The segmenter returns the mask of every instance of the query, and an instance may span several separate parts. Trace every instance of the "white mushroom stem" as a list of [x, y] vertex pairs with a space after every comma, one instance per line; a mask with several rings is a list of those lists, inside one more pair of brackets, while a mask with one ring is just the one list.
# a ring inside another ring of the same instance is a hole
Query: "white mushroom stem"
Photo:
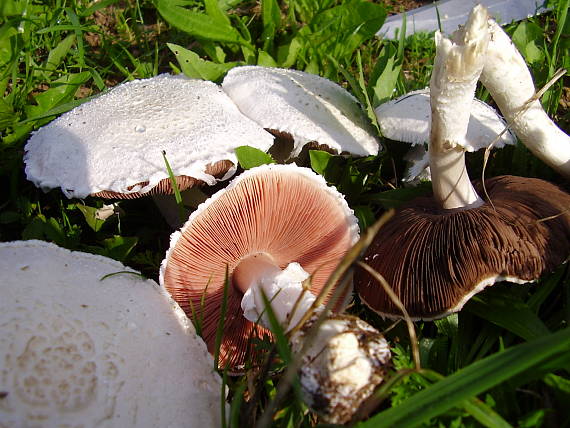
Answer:
[[547, 115], [538, 99], [534, 99], [535, 89], [531, 74], [523, 58], [509, 37], [494, 20], [490, 19], [488, 23], [491, 38], [483, 70], [480, 79], [483, 84], [488, 90], [504, 116], [520, 140], [528, 147], [531, 152], [565, 177], [570, 178], [570, 137], [563, 132]]
[[291, 263], [283, 270], [277, 265], [271, 256], [266, 253], [257, 253], [244, 258], [233, 272], [233, 284], [244, 293], [241, 304], [244, 313], [244, 317], [253, 322], [259, 321], [265, 328], [271, 328], [264, 301], [263, 294], [270, 302], [272, 310], [280, 324], [286, 332], [293, 328], [314, 302], [315, 296], [308, 290], [303, 287], [303, 283], [310, 275], [297, 263]]
[[489, 39], [486, 9], [479, 5], [473, 8], [465, 28], [458, 29], [449, 40], [436, 31], [435, 38], [437, 52], [430, 82], [430, 97], [432, 114], [429, 151], [433, 193], [443, 209], [470, 208], [482, 205], [483, 201], [476, 192], [472, 185], [465, 166], [465, 138], [469, 121], [471, 104], [478, 79], [484, 64], [484, 58]]
[[[357, 318], [340, 315], [329, 315], [320, 326], [315, 336], [302, 356], [303, 362], [299, 372], [302, 387], [307, 405], [322, 415], [327, 422], [342, 423], [348, 421], [361, 402], [371, 394], [375, 387], [382, 381], [390, 356], [388, 344], [382, 335], [374, 328]], [[241, 305], [247, 319], [253, 322], [258, 322], [270, 329], [263, 293], [270, 302], [272, 310], [278, 321], [286, 332], [295, 327], [314, 302], [316, 297], [302, 285], [310, 275], [297, 263], [290, 263], [284, 270], [280, 269], [271, 256], [266, 253], [257, 253], [244, 258], [235, 269], [232, 276], [234, 286], [245, 293]], [[321, 304], [313, 313], [312, 318], [290, 337], [290, 343], [295, 353], [300, 353], [305, 346], [306, 335], [308, 331], [325, 308]]]
[[306, 403], [323, 417], [324, 422], [342, 424], [348, 422], [361, 404], [383, 380], [388, 368], [391, 355], [387, 341], [378, 331], [365, 322], [355, 317], [344, 315], [329, 315], [319, 327], [318, 332], [309, 345], [305, 347], [306, 335], [318, 317], [317, 313], [291, 337], [291, 344], [295, 353], [299, 353], [304, 347], [308, 348], [302, 356], [302, 363], [299, 373], [301, 386]]

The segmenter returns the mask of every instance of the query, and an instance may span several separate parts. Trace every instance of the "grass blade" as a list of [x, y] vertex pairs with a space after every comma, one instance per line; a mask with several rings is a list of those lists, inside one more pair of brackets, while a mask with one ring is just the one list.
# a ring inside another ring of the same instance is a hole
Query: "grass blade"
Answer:
[[220, 317], [217, 328], [216, 333], [215, 341], [214, 364], [214, 369], [217, 370], [219, 363], [219, 357], [221, 344], [224, 333], [224, 327], [227, 311], [227, 306], [229, 286], [230, 281], [229, 278], [229, 268], [227, 265], [226, 268], [224, 283], [223, 296], [220, 312]]
[[462, 404], [464, 400], [481, 393], [516, 375], [526, 371], [553, 358], [562, 357], [565, 361], [570, 361], [570, 329], [565, 329], [558, 332], [544, 336], [530, 342], [515, 346], [504, 351], [474, 363], [415, 395], [411, 397], [400, 405], [380, 413], [359, 426], [363, 428], [402, 427], [415, 426], [446, 411], [451, 408]]
[[166, 156], [166, 152], [162, 151], [163, 158], [166, 166], [169, 177], [170, 182], [175, 196], [175, 200], [178, 207], [179, 213], [179, 219], [181, 223], [183, 223], [186, 213], [176, 179], [169, 163]]

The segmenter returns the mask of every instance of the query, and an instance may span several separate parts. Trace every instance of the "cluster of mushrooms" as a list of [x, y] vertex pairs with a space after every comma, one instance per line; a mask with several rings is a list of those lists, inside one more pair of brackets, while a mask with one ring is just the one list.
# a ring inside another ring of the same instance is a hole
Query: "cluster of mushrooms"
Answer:
[[[255, 339], [270, 335], [271, 322], [278, 322], [301, 361], [299, 376], [306, 403], [329, 423], [346, 423], [387, 374], [391, 357], [388, 343], [376, 329], [358, 318], [341, 314], [352, 294], [349, 286], [326, 308], [320, 303], [333, 297], [331, 291], [317, 299], [330, 276], [359, 237], [358, 221], [341, 194], [310, 169], [299, 166], [307, 149], [317, 147], [339, 154], [376, 155], [382, 148], [356, 99], [341, 87], [320, 77], [293, 70], [249, 66], [232, 68], [221, 85], [169, 74], [125, 83], [67, 113], [34, 133], [25, 147], [26, 177], [43, 189], [60, 188], [67, 197], [135, 198], [151, 195], [165, 207], [174, 188], [165, 164], [165, 156], [179, 188], [198, 206], [171, 239], [171, 245], [160, 268], [160, 285], [105, 257], [69, 251], [41, 241], [26, 241], [0, 244], [1, 281], [0, 324], [0, 419], [15, 427], [58, 423], [110, 426], [219, 426], [225, 399], [211, 354], [219, 354], [218, 368], [234, 375], [258, 367], [266, 356], [258, 352]], [[411, 101], [424, 118], [412, 127], [430, 130], [412, 143], [430, 142], [427, 155], [411, 178], [429, 165], [434, 195], [409, 202], [383, 227], [365, 253], [354, 277], [354, 287], [368, 307], [388, 318], [403, 317], [398, 305], [389, 298], [365, 265], [384, 276], [413, 319], [433, 319], [459, 310], [470, 297], [495, 281], [529, 282], [564, 262], [570, 252], [570, 195], [543, 180], [506, 176], [485, 181], [488, 200], [481, 199], [481, 183], [472, 183], [465, 168], [464, 153], [489, 145], [505, 125], [494, 111], [472, 100], [478, 79], [488, 88], [512, 130], [538, 156], [566, 176], [570, 176], [570, 139], [551, 122], [535, 99], [531, 75], [512, 42], [481, 6], [476, 6], [465, 26], [447, 38], [436, 32], [437, 53], [429, 91], [411, 94], [376, 110], [383, 131], [404, 120]], [[282, 162], [248, 169], [207, 199], [197, 188], [226, 181], [239, 171], [235, 148], [246, 145], [271, 153]], [[164, 207], [169, 223], [179, 226], [177, 214]], [[215, 341], [222, 311], [224, 333], [220, 344]], [[505, 133], [494, 144], [514, 143], [514, 136]], [[473, 111], [483, 111], [477, 120], [486, 131], [473, 126]], [[389, 119], [388, 108], [399, 108], [399, 119]], [[319, 316], [324, 319], [313, 334], [307, 334]], [[200, 326], [202, 340], [196, 334], [192, 322]]]

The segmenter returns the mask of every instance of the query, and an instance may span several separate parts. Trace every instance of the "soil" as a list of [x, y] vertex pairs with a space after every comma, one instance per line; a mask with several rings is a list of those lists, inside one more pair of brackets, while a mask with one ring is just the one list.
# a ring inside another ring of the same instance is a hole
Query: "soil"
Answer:
[[433, 0], [378, 0], [377, 2], [384, 5], [389, 15], [397, 14], [423, 6], [427, 4], [433, 3]]

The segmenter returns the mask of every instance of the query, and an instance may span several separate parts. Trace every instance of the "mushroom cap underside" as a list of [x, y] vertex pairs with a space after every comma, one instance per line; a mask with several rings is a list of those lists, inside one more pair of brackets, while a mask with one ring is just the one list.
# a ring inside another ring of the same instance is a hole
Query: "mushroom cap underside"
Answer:
[[266, 151], [273, 145], [273, 136], [242, 114], [225, 92], [213, 82], [163, 74], [149, 79], [136, 80], [119, 85], [66, 113], [32, 134], [25, 147], [26, 176], [37, 186], [46, 189], [60, 187], [66, 196], [81, 198], [101, 192], [120, 194], [147, 193], [161, 182], [168, 181], [169, 175], [163, 155], [164, 152], [175, 177], [191, 177], [211, 185], [216, 184], [216, 178], [205, 169], [219, 161], [230, 161], [233, 165], [223, 178], [228, 178], [236, 171], [237, 159], [234, 151], [237, 146], [248, 145]]
[[[161, 180], [147, 192], [122, 193], [110, 191], [102, 191], [92, 194], [91, 196], [109, 199], [134, 199], [146, 196], [159, 195], [171, 195], [175, 193], [171, 178], [166, 178]], [[224, 160], [206, 165], [204, 172], [218, 180], [224, 180], [228, 175], [232, 175], [235, 168], [234, 164], [228, 160]], [[179, 191], [181, 192], [196, 186], [199, 187], [205, 185], [205, 181], [192, 177], [183, 175], [174, 177], [174, 180]], [[150, 183], [147, 181], [129, 186], [128, 190], [130, 191], [135, 188], [144, 188]]]
[[[392, 287], [413, 319], [433, 319], [458, 311], [471, 296], [497, 281], [506, 279], [515, 282], [533, 281], [567, 260], [570, 253], [570, 195], [551, 183], [539, 179], [508, 176], [501, 176], [486, 180], [486, 190], [493, 205], [488, 202], [477, 208], [462, 210], [445, 210], [438, 208], [432, 197], [417, 198], [401, 207], [394, 216], [380, 231], [364, 255], [364, 261], [382, 275]], [[389, 317], [402, 317], [400, 312], [373, 277], [360, 267], [355, 272], [355, 288], [365, 303], [373, 310]], [[482, 185], [478, 183], [475, 188], [482, 194]]]
[[191, 426], [200, 427], [220, 425], [221, 379], [213, 370], [213, 362], [203, 341], [197, 336], [191, 323], [179, 307], [156, 282], [142, 278], [139, 274], [116, 261], [97, 255], [69, 251], [46, 242], [30, 240], [0, 244], [0, 425], [15, 428], [38, 426], [154, 427], [159, 426]]
[[243, 294], [231, 285], [231, 274], [241, 260], [250, 254], [267, 253], [282, 269], [292, 262], [298, 262], [311, 276], [311, 293], [318, 294], [346, 251], [358, 240], [358, 227], [356, 219], [343, 198], [335, 189], [327, 186], [323, 178], [310, 170], [292, 165], [266, 165], [249, 170], [234, 179], [226, 189], [222, 189], [203, 204], [193, 213], [181, 231], [174, 233], [171, 239], [171, 246], [161, 267], [161, 282], [186, 312], [200, 322], [203, 336], [210, 351], [214, 353], [216, 331], [221, 313], [226, 266], [229, 272], [230, 283], [228, 288], [227, 309], [224, 325], [224, 336], [220, 351], [220, 367], [226, 367], [235, 372], [241, 370], [248, 363], [256, 363], [253, 359], [251, 339], [270, 333], [244, 318], [240, 305]]

